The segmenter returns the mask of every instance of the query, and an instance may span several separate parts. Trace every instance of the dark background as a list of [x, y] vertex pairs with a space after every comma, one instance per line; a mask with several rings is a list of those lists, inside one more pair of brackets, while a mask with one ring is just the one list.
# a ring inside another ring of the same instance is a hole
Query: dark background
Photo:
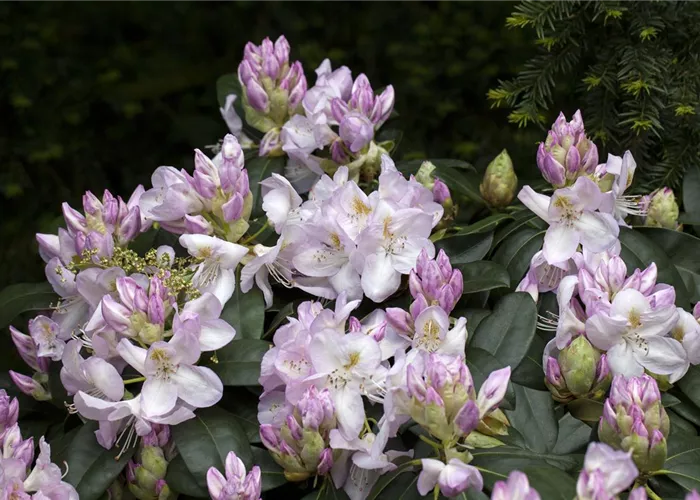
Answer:
[[516, 4], [508, 2], [407, 3], [52, 3], [0, 3], [0, 199], [2, 214], [0, 229], [0, 287], [10, 283], [42, 280], [43, 265], [36, 252], [34, 232], [55, 232], [61, 221], [60, 203], [64, 201], [81, 210], [81, 195], [87, 188], [100, 195], [104, 187], [127, 198], [138, 182], [148, 186], [151, 172], [160, 164], [191, 168], [193, 148], [215, 143], [227, 131], [217, 109], [215, 82], [221, 74], [235, 72], [245, 43], [285, 34], [292, 47], [292, 58], [302, 60], [310, 87], [316, 79], [313, 70], [327, 56], [335, 66], [347, 64], [355, 75], [365, 72], [376, 89], [391, 83], [396, 88], [398, 118], [394, 125], [405, 133], [398, 156], [416, 158], [452, 157], [468, 160], [482, 167], [505, 146], [512, 153], [517, 170], [534, 165], [535, 144], [544, 134], [535, 127], [523, 131], [508, 123], [506, 110], [491, 109], [485, 94], [501, 80], [513, 77], [537, 50], [531, 38], [520, 30], [506, 29], [505, 20]]

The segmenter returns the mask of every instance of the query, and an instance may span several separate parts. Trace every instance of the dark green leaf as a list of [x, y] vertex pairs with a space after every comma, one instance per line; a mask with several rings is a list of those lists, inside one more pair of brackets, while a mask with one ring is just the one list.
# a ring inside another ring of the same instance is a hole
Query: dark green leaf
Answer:
[[684, 434], [692, 436], [697, 436], [698, 432], [694, 425], [684, 418], [679, 415], [671, 409], [668, 409], [667, 412], [670, 420], [671, 430], [670, 432], [675, 435], [680, 434]]
[[478, 466], [490, 472], [482, 471], [482, 475], [486, 484], [492, 486], [494, 482], [505, 478], [513, 470], [522, 470], [529, 467], [551, 466], [566, 471], [573, 471], [580, 467], [583, 456], [573, 455], [562, 455], [542, 453], [537, 453], [512, 446], [504, 446], [483, 450], [476, 449], [472, 453], [474, 458], [472, 465]]
[[220, 317], [236, 329], [236, 336], [234, 340], [247, 339], [260, 339], [263, 333], [265, 314], [265, 304], [262, 292], [256, 287], [245, 293], [242, 292], [240, 286], [237, 286], [232, 296], [225, 306]]
[[271, 322], [267, 330], [264, 335], [264, 338], [268, 338], [273, 335], [277, 328], [281, 325], [286, 322], [288, 317], [294, 316], [299, 303], [299, 301], [295, 301], [288, 303], [277, 312]]
[[671, 435], [667, 441], [668, 450], [667, 454], [667, 458], [663, 468], [668, 472], [668, 477], [689, 491], [693, 489], [700, 489], [700, 447], [700, 438], [695, 438], [685, 435]]
[[94, 433], [98, 426], [96, 422], [86, 422], [76, 433], [65, 448], [54, 453], [52, 462], [61, 464], [65, 461], [68, 465], [68, 472], [64, 479], [75, 487], [82, 500], [95, 500], [99, 499], [124, 468], [135, 451], [134, 446], [127, 451], [116, 461], [116, 457], [119, 453], [119, 449], [106, 450], [97, 442]]
[[[657, 283], [666, 283], [674, 286], [676, 291], [676, 304], [683, 307], [687, 307], [690, 301], [684, 282], [678, 271], [657, 241], [653, 241], [646, 237], [645, 234], [654, 234], [635, 229], [621, 228], [619, 237], [622, 247], [621, 255], [627, 266], [629, 275], [636, 268], [644, 269], [654, 261], [658, 269]], [[670, 238], [674, 231], [662, 230], [669, 232], [664, 234]]]
[[3, 289], [0, 293], [0, 329], [4, 329], [10, 325], [13, 319], [23, 312], [32, 311], [40, 311], [50, 309], [50, 304], [56, 302], [57, 296], [48, 282], [41, 283], [22, 283], [10, 285]]
[[569, 410], [574, 417], [585, 422], [596, 423], [599, 421], [603, 411], [603, 402], [587, 399], [575, 399], [567, 405]]
[[436, 248], [444, 250], [449, 257], [452, 265], [464, 264], [480, 260], [489, 253], [493, 237], [493, 233], [477, 233], [468, 235], [451, 237], [439, 240], [435, 243]]
[[246, 168], [248, 172], [250, 188], [254, 198], [254, 206], [251, 217], [256, 218], [264, 215], [262, 208], [262, 204], [261, 187], [260, 182], [271, 176], [272, 173], [283, 175], [286, 161], [286, 157], [258, 157], [246, 162]]
[[[700, 221], [700, 166], [694, 165], [689, 168], [684, 175], [682, 188], [683, 206], [686, 213], [693, 221]], [[696, 233], [700, 234], [700, 226], [694, 226]]]
[[454, 266], [462, 271], [464, 287], [463, 293], [466, 294], [479, 292], [504, 287], [510, 286], [510, 280], [509, 275], [505, 268], [499, 264], [488, 261], [477, 261], [466, 264], [462, 264]]
[[379, 498], [387, 498], [385, 494], [391, 484], [397, 480], [401, 475], [408, 475], [413, 476], [414, 465], [411, 464], [411, 457], [400, 457], [395, 463], [399, 466], [392, 471], [380, 477], [373, 487], [366, 500], [375, 500]]
[[217, 352], [217, 356], [218, 362], [210, 364], [209, 367], [217, 373], [225, 385], [230, 386], [251, 386], [258, 385], [258, 381], [260, 374], [260, 365], [263, 356], [270, 347], [270, 343], [262, 340], [246, 339], [235, 341], [232, 342]]
[[492, 313], [480, 323], [469, 347], [481, 348], [492, 354], [505, 366], [517, 367], [526, 355], [535, 334], [537, 312], [535, 304], [531, 297], [526, 293], [511, 293], [502, 298], [497, 304]]
[[576, 480], [571, 476], [558, 468], [545, 466], [530, 466], [521, 470], [527, 475], [530, 486], [536, 490], [542, 499], [553, 500], [570, 500], [576, 496]]
[[250, 392], [247, 388], [241, 387], [242, 388], [229, 389], [224, 392], [222, 399], [218, 404], [218, 406], [230, 412], [233, 417], [235, 417], [244, 430], [250, 443], [260, 443], [259, 426], [257, 419], [257, 410], [259, 398]]
[[572, 416], [569, 412], [560, 419], [558, 424], [559, 430], [557, 440], [552, 452], [558, 454], [568, 454], [584, 450], [591, 439], [592, 428], [588, 425]]
[[198, 486], [206, 488], [206, 472], [210, 467], [214, 467], [221, 471], [224, 471], [224, 464], [227, 454], [232, 451], [243, 461], [248, 470], [252, 464], [252, 456], [250, 447], [244, 431], [231, 414], [219, 408], [214, 407], [197, 411], [195, 418], [172, 427], [173, 438], [179, 452]]
[[455, 310], [452, 314], [453, 317], [466, 317], [467, 321], [467, 329], [468, 333], [467, 344], [469, 344], [479, 324], [487, 317], [491, 314], [491, 311], [487, 309], [479, 309], [470, 308], [466, 309]]
[[514, 233], [505, 239], [493, 256], [493, 260], [501, 264], [506, 267], [511, 277], [513, 288], [517, 285], [524, 276], [529, 268], [531, 260], [534, 254], [542, 248], [545, 231], [540, 231], [528, 228], [524, 228]]
[[511, 375], [511, 381], [518, 384], [535, 390], [546, 391], [547, 389], [544, 383], [544, 372], [542, 364], [542, 356], [545, 346], [545, 342], [539, 335], [535, 335], [526, 355], [521, 362], [513, 371]]
[[264, 492], [278, 487], [286, 483], [287, 483], [283, 469], [274, 461], [269, 452], [265, 449], [255, 447], [251, 447], [254, 464], [259, 466], [261, 470], [262, 480], [262, 491]]
[[457, 230], [457, 232], [450, 237], [480, 233], [493, 232], [499, 224], [505, 220], [512, 218], [509, 214], [497, 213], [480, 220], [478, 222]]
[[232, 73], [223, 75], [217, 79], [216, 85], [218, 105], [222, 108], [225, 106], [226, 97], [230, 94], [236, 94], [238, 97], [234, 105], [240, 117], [244, 115], [241, 104], [242, 90], [237, 73]]
[[523, 210], [513, 215], [512, 216], [514, 220], [498, 229], [495, 233], [494, 240], [494, 248], [511, 235], [516, 233], [520, 229], [527, 226], [537, 230], [537, 227], [533, 227], [537, 221], [540, 221], [539, 217], [528, 210]]
[[687, 373], [676, 383], [678, 388], [700, 409], [700, 365], [696, 365], [690, 367]]
[[208, 490], [198, 485], [194, 477], [187, 467], [183, 459], [182, 455], [178, 455], [169, 463], [166, 475], [166, 481], [170, 489], [181, 494], [187, 495], [198, 498], [209, 498]]
[[552, 451], [557, 441], [558, 433], [558, 423], [554, 413], [554, 402], [549, 391], [539, 391], [513, 384], [516, 400], [516, 407], [514, 411], [507, 412], [511, 425], [520, 432], [524, 439], [527, 447], [531, 450], [540, 453]]

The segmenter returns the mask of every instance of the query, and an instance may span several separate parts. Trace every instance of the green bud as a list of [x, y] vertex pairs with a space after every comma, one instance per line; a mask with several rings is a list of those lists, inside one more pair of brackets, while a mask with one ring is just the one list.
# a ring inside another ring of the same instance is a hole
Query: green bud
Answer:
[[625, 451], [631, 451], [634, 462], [641, 471], [649, 471], [649, 442], [648, 438], [636, 434], [632, 434], [622, 439], [621, 448]]
[[645, 223], [646, 226], [661, 227], [674, 230], [678, 228], [679, 208], [673, 192], [670, 188], [664, 187], [651, 194], [651, 200], [649, 206]]
[[453, 428], [448, 422], [445, 411], [445, 408], [436, 404], [429, 404], [425, 406], [424, 413], [424, 422], [422, 425], [432, 434], [436, 437], [442, 440], [446, 440], [451, 438], [453, 434]]
[[574, 339], [571, 343], [560, 352], [558, 360], [561, 369], [562, 375], [566, 382], [567, 387], [574, 396], [580, 398], [587, 396], [591, 389], [596, 379], [596, 367], [601, 355], [590, 343], [585, 336], [581, 335]]
[[164, 479], [168, 468], [168, 461], [165, 459], [163, 451], [160, 447], [152, 446], [145, 446], [141, 452], [141, 468], [146, 469], [157, 479]]
[[615, 429], [609, 424], [605, 418], [601, 418], [598, 433], [598, 438], [601, 442], [605, 443], [614, 448], [620, 448], [621, 440], [620, 436]]
[[477, 431], [484, 434], [492, 436], [501, 436], [508, 435], [508, 428], [510, 424], [505, 414], [502, 410], [496, 409], [484, 417], [480, 422], [477, 428]]
[[518, 181], [513, 168], [513, 163], [505, 148], [488, 166], [485, 172], [480, 188], [481, 195], [488, 204], [495, 207], [500, 208], [506, 207], [515, 197]]
[[656, 471], [662, 469], [666, 460], [667, 456], [667, 446], [666, 439], [664, 439], [658, 443], [650, 448], [648, 454], [648, 460], [646, 464], [646, 468], [640, 467], [640, 470], [650, 471]]
[[[245, 120], [250, 126], [264, 133], [283, 124], [278, 124], [266, 114], [258, 111], [251, 107], [248, 100], [247, 93], [244, 85], [242, 95], [242, 106], [244, 110]], [[272, 106], [272, 98], [271, 100], [271, 108]]]
[[447, 447], [445, 450], [445, 461], [448, 462], [452, 459], [456, 458], [465, 463], [469, 463], [472, 461], [473, 457], [468, 450], [459, 449], [451, 447]]
[[40, 384], [40, 386], [37, 386], [32, 392], [32, 397], [37, 401], [49, 401], [52, 399], [52, 395], [48, 389], [49, 377], [48, 373], [40, 372], [35, 372], [32, 379]]
[[415, 176], [416, 180], [421, 184], [428, 189], [432, 190], [435, 182], [433, 175], [433, 173], [437, 167], [429, 161], [424, 161], [421, 165]]
[[326, 446], [323, 437], [316, 431], [305, 429], [304, 428], [301, 443], [302, 448], [300, 454], [301, 459], [307, 471], [312, 472], [316, 471], [319, 463], [320, 453]]
[[465, 444], [470, 447], [477, 448], [492, 448], [505, 445], [503, 442], [495, 438], [481, 433], [477, 431], [472, 431], [465, 439]]

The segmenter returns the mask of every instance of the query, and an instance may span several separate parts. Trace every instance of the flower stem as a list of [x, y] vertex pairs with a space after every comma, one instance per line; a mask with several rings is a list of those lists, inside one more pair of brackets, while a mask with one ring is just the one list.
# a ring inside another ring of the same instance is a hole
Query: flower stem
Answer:
[[645, 485], [645, 489], [647, 493], [647, 494], [651, 500], [663, 500], [647, 485]]
[[122, 382], [126, 385], [129, 384], [142, 382], [146, 380], [146, 377], [145, 377], [141, 376], [143, 377], [138, 377], [130, 379], [124, 380], [124, 382]]
[[247, 244], [250, 242], [254, 240], [267, 229], [269, 225], [269, 221], [267, 219], [265, 223], [256, 233], [255, 233], [247, 238], [240, 243], [243, 245]]
[[419, 438], [433, 448], [434, 448], [439, 456], [442, 450], [442, 449], [441, 445], [423, 435], [419, 435]]

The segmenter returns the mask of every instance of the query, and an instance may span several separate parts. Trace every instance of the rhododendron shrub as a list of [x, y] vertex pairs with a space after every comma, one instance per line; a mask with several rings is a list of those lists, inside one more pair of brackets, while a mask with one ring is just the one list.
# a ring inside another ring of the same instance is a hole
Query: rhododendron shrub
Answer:
[[0, 498], [65, 499], [137, 498], [141, 500], [172, 499], [349, 498], [353, 500], [433, 497], [528, 499], [696, 498], [700, 480], [700, 265], [700, 240], [683, 232], [669, 191], [635, 195], [635, 160], [628, 151], [601, 158], [578, 110], [569, 120], [561, 113], [532, 155], [543, 178], [520, 179], [505, 149], [482, 173], [460, 160], [402, 160], [395, 155], [394, 88], [325, 59], [311, 76], [284, 37], [247, 45], [236, 73], [221, 77], [217, 86], [227, 133], [209, 149], [195, 149], [189, 168], [156, 167], [149, 185], [136, 187], [130, 195], [84, 193], [81, 207], [61, 206], [64, 222], [55, 234], [37, 234], [38, 251], [45, 263], [46, 283], [13, 285], [1, 293], [0, 313], [7, 335], [5, 387], [21, 401], [0, 390]]

